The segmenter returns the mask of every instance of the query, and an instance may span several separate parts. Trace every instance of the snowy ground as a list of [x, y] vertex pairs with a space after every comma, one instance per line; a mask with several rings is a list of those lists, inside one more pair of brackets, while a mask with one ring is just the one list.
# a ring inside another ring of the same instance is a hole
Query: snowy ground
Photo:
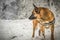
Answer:
[[[0, 40], [32, 40], [32, 36], [31, 38], [32, 34], [32, 21], [31, 21], [27, 19], [24, 19], [20, 20], [0, 20]], [[54, 34], [55, 40], [60, 40], [60, 26], [59, 28], [60, 25], [56, 25], [55, 28], [55, 36]], [[45, 36], [46, 36], [46, 40], [50, 40], [50, 30], [48, 29], [46, 29]], [[41, 35], [40, 37], [36, 34], [38, 34], [37, 30], [36, 33], [34, 40], [43, 40]]]

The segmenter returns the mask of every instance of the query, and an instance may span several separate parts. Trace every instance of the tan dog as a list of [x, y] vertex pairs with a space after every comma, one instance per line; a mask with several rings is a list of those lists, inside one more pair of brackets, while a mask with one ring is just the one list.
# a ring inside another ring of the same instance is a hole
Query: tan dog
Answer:
[[28, 18], [32, 20], [33, 20], [33, 32], [32, 37], [34, 37], [35, 31], [36, 28], [38, 23], [40, 23], [41, 27], [40, 25], [39, 36], [41, 32], [45, 39], [45, 28], [50, 28], [51, 32], [51, 35], [54, 35], [54, 28], [55, 18], [53, 13], [47, 8], [41, 7], [36, 7], [33, 3], [34, 8], [32, 12], [32, 15]]

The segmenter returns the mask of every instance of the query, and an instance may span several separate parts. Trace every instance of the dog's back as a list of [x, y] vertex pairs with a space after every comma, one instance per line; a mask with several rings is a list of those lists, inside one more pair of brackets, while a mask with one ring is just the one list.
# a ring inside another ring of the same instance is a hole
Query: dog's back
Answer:
[[[32, 12], [35, 15], [34, 13], [36, 13], [37, 16], [39, 16], [40, 15], [40, 18], [37, 18], [37, 19], [41, 19], [46, 22], [46, 21], [49, 21], [50, 22], [53, 21], [55, 18], [54, 18], [54, 14], [48, 8], [44, 8], [44, 7], [38, 7], [38, 11], [39, 11], [39, 13], [37, 13], [37, 11], [35, 11], [35, 9]], [[38, 14], [38, 15], [37, 14]]]

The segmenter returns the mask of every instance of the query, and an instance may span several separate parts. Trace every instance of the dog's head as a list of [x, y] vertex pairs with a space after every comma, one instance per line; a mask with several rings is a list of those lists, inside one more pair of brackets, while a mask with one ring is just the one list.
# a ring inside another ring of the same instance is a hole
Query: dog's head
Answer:
[[33, 4], [34, 8], [32, 12], [32, 15], [28, 18], [32, 20], [35, 19], [40, 18], [40, 8], [36, 6]]

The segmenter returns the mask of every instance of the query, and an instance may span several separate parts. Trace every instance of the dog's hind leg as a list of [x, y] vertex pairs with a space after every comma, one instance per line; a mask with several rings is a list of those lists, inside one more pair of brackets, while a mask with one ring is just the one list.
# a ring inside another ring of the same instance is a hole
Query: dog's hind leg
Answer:
[[40, 28], [43, 36], [45, 39], [45, 26], [42, 25]]
[[54, 40], [54, 24], [52, 24], [50, 25], [51, 29], [51, 40]]
[[39, 31], [39, 37], [41, 33], [41, 32], [40, 28]]
[[51, 34], [54, 34], [54, 24], [51, 24], [50, 28], [51, 26]]

